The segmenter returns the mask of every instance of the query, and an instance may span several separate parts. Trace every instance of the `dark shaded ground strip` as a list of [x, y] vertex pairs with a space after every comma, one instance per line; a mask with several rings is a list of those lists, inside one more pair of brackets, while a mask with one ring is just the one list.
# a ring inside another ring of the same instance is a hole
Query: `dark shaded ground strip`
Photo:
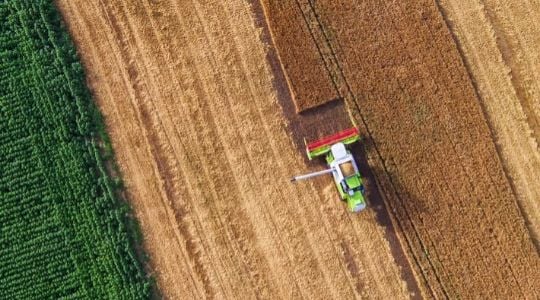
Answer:
[[[297, 114], [278, 57], [275, 52], [260, 0], [250, 0], [255, 17], [256, 26], [262, 29], [261, 39], [266, 44], [271, 46], [267, 52], [267, 60], [271, 66], [274, 77], [273, 85], [276, 91], [278, 101], [288, 122], [289, 129], [294, 142], [300, 154], [304, 159], [306, 163], [322, 168], [326, 166], [323, 160], [309, 162], [305, 154], [304, 138], [310, 141], [336, 132], [354, 126], [350, 119], [345, 103], [342, 99], [324, 104]], [[415, 298], [419, 298], [421, 294], [411, 267], [396, 233], [386, 206], [383, 201], [373, 173], [366, 159], [365, 147], [362, 142], [353, 146], [351, 150], [357, 161], [360, 171], [364, 178], [369, 205], [376, 213], [376, 220], [384, 229], [386, 238], [389, 243], [392, 254], [401, 271], [401, 277], [406, 283], [409, 291]], [[324, 186], [323, 181], [316, 180], [314, 183], [321, 191]]]

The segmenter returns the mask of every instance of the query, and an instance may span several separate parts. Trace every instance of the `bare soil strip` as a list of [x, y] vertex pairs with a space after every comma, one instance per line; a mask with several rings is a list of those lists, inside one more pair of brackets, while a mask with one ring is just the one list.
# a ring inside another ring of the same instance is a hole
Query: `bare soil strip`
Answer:
[[402, 234], [401, 240], [415, 269], [425, 296], [442, 297], [535, 297], [540, 281], [540, 260], [529, 235], [515, 197], [506, 176], [474, 88], [451, 35], [435, 3], [430, 1], [386, 3], [382, 1], [366, 1], [356, 5], [347, 1], [309, 1], [304, 4], [309, 5], [321, 26], [349, 92], [345, 97], [354, 119], [371, 139], [367, 153], [385, 202], [393, 213], [394, 221]]
[[282, 63], [281, 65], [286, 76], [287, 82], [292, 93], [297, 113], [312, 108], [313, 108], [338, 98], [337, 92], [324, 63], [320, 52], [304, 19], [299, 5], [294, 1], [265, 1], [264, 11], [270, 24], [271, 32], [275, 47]]
[[540, 150], [538, 145], [540, 113], [532, 107], [538, 106], [538, 82], [540, 66], [540, 59], [537, 55], [540, 51], [540, 30], [538, 30], [537, 21], [533, 16], [539, 14], [539, 8], [526, 2], [516, 6], [497, 1], [483, 1], [441, 0], [440, 4], [464, 56], [466, 64], [472, 75], [489, 122], [493, 130], [500, 155], [513, 185], [522, 210], [528, 222], [528, 227], [538, 247], [540, 240], [540, 165]]
[[251, 8], [245, 1], [112, 1], [72, 1], [60, 0], [58, 4], [74, 37], [87, 71], [89, 82], [106, 120], [119, 164], [126, 182], [127, 191], [139, 219], [159, 288], [166, 298], [296, 298], [341, 299], [361, 296], [373, 298], [406, 298], [408, 293], [385, 237], [385, 228], [379, 225], [374, 210], [358, 216], [349, 215], [339, 201], [330, 178], [319, 180], [322, 190], [309, 183], [291, 185], [288, 180], [292, 174], [309, 170], [291, 138], [277, 98], [270, 66]]

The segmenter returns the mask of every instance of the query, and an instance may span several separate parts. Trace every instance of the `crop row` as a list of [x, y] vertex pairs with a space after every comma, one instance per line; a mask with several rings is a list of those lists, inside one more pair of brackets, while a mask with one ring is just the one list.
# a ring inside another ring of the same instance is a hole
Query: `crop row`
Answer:
[[0, 161], [0, 299], [82, 297], [96, 299], [106, 298], [121, 299], [146, 298], [149, 294], [149, 283], [136, 253], [127, 209], [115, 192], [115, 181], [107, 173], [107, 162], [103, 158], [102, 142], [107, 140], [100, 123], [98, 111], [94, 106], [85, 85], [84, 75], [73, 46], [60, 21], [58, 13], [50, 1], [31, 1], [15, 0], [0, 3]]

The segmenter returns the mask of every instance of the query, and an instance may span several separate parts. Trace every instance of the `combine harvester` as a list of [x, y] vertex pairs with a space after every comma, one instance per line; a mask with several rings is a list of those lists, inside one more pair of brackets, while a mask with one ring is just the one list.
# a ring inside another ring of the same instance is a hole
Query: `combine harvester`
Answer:
[[359, 133], [357, 128], [351, 128], [333, 135], [325, 137], [319, 140], [306, 145], [307, 156], [311, 160], [315, 157], [326, 155], [326, 161], [329, 166], [328, 169], [303, 175], [293, 177], [291, 181], [303, 180], [322, 175], [332, 173], [337, 188], [342, 200], [346, 201], [350, 212], [358, 212], [362, 210], [366, 207], [363, 182], [356, 163], [351, 152], [347, 150], [345, 146], [357, 142], [360, 138]]

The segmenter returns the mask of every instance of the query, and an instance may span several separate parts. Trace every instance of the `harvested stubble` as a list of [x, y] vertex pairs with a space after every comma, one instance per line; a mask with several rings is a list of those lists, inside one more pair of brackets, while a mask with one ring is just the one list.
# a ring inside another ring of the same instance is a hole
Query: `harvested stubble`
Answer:
[[334, 73], [341, 74], [343, 87], [339, 86], [356, 121], [369, 136], [368, 155], [385, 199], [402, 234], [401, 239], [426, 296], [445, 297], [507, 297], [534, 296], [540, 283], [540, 262], [505, 174], [473, 86], [451, 35], [435, 3], [430, 1], [401, 2], [365, 1], [359, 4], [348, 1], [306, 1], [299, 1], [304, 10], [313, 10], [337, 64]]
[[497, 0], [487, 1], [441, 0], [440, 5], [461, 48], [465, 60], [474, 80], [496, 139], [500, 154], [528, 222], [528, 227], [536, 241], [537, 248], [540, 244], [540, 161], [540, 87], [538, 78], [540, 78], [540, 43], [533, 41], [540, 41], [540, 29], [536, 26], [540, 13], [539, 6], [528, 2], [518, 3]]
[[326, 189], [315, 189], [312, 184], [291, 185], [288, 180], [291, 175], [308, 169], [291, 140], [277, 100], [259, 29], [255, 27], [251, 7], [243, 0], [219, 1], [100, 1], [70, 1], [59, 2], [79, 47], [99, 104], [105, 115], [130, 197], [140, 220], [159, 287], [167, 298], [273, 298], [345, 299], [363, 296], [373, 298], [406, 298], [408, 292], [400, 277], [399, 267], [395, 265], [383, 228], [377, 224], [373, 211], [353, 218], [339, 201], [330, 178], [326, 178]]

